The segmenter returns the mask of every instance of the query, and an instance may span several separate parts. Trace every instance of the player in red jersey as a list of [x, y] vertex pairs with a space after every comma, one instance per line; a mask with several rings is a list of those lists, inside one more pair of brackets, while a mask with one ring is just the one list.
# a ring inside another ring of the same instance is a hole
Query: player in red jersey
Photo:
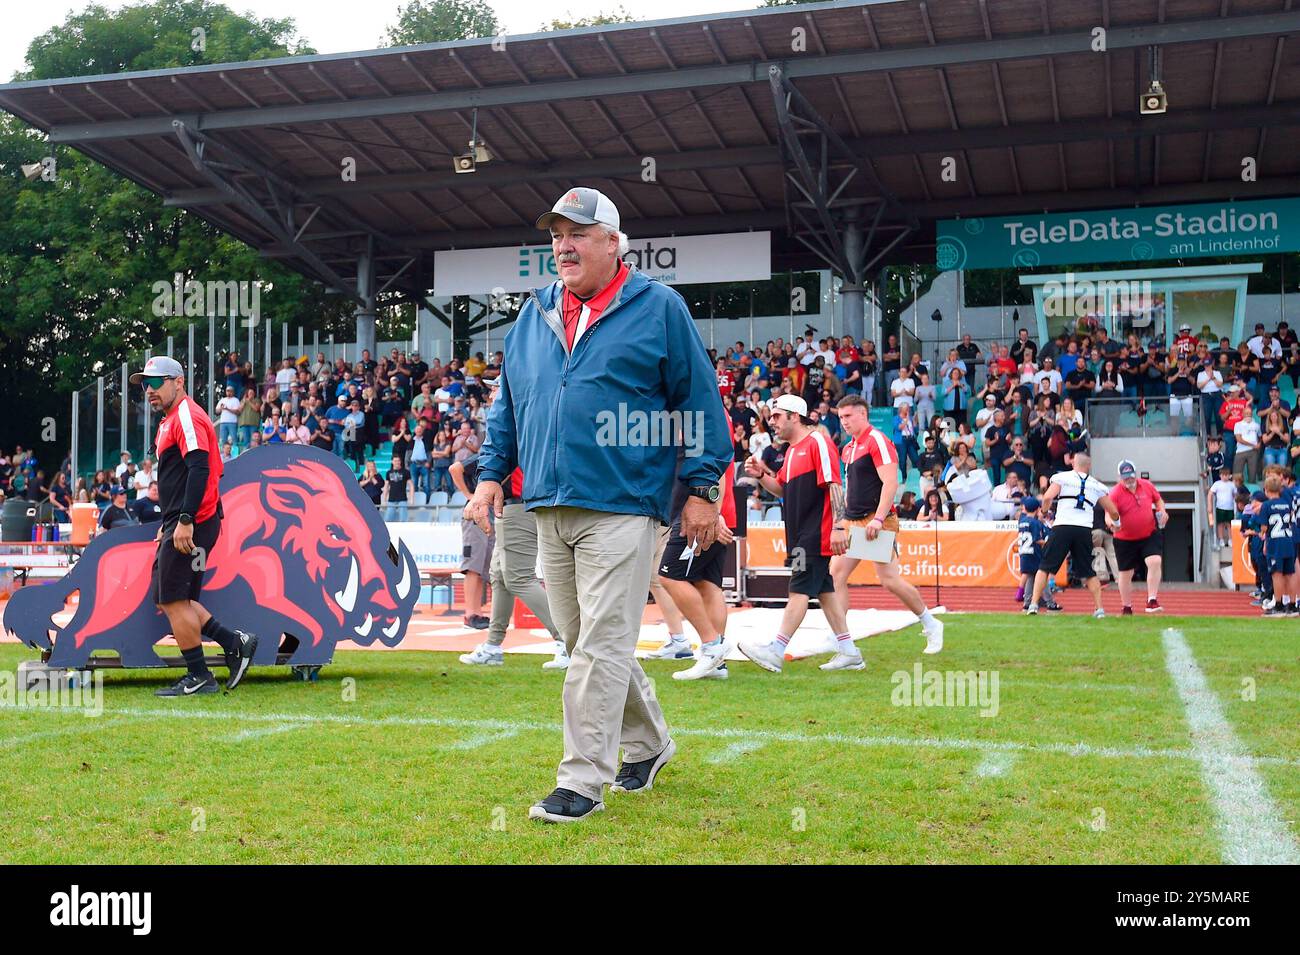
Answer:
[[143, 371], [131, 375], [131, 384], [143, 384], [150, 408], [161, 415], [155, 445], [159, 502], [163, 512], [150, 592], [154, 601], [167, 618], [188, 670], [173, 686], [156, 691], [159, 697], [184, 697], [219, 692], [216, 681], [206, 664], [201, 641], [207, 637], [223, 648], [229, 673], [226, 689], [233, 690], [242, 680], [257, 648], [257, 636], [222, 626], [199, 602], [207, 556], [218, 542], [222, 513], [218, 487], [223, 470], [215, 430], [207, 414], [184, 391], [185, 370], [180, 363], [164, 355], [149, 358]]
[[846, 531], [834, 528], [844, 521], [845, 495], [840, 479], [840, 459], [833, 442], [822, 432], [811, 425], [805, 400], [789, 393], [771, 400], [771, 422], [779, 439], [788, 445], [780, 472], [775, 473], [756, 457], [746, 459], [746, 473], [760, 480], [768, 491], [781, 497], [786, 534], [787, 560], [792, 569], [789, 597], [778, 634], [769, 642], [742, 638], [737, 647], [751, 660], [771, 672], [781, 672], [786, 646], [805, 617], [810, 597], [817, 597], [837, 639], [837, 654], [824, 668], [863, 669], [861, 656], [849, 635], [844, 610], [836, 595], [830, 568], [831, 556], [843, 553], [848, 539]]
[[[869, 423], [869, 405], [861, 396], [847, 395], [837, 403], [837, 410], [841, 425], [853, 440], [844, 449], [842, 456], [846, 469], [846, 503], [844, 523], [845, 528], [862, 527], [868, 541], [876, 540], [882, 531], [897, 533], [899, 526], [894, 504], [899, 478], [897, 450], [890, 439]], [[916, 588], [900, 575], [896, 542], [888, 561], [873, 561], [882, 586], [894, 595], [919, 618], [927, 641], [924, 653], [937, 654], [943, 647], [944, 625], [932, 616]], [[848, 607], [848, 579], [861, 560], [846, 553], [832, 558], [831, 567], [837, 599], [841, 600], [846, 616]]]

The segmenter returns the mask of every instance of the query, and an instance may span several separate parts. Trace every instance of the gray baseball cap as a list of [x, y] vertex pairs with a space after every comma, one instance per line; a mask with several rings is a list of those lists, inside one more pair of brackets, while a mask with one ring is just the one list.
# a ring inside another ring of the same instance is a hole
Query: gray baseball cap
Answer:
[[179, 362], [172, 358], [165, 356], [153, 356], [147, 360], [143, 370], [132, 374], [129, 379], [131, 384], [139, 384], [144, 377], [153, 377], [176, 378], [185, 376], [185, 369]]
[[589, 225], [599, 223], [616, 230], [620, 230], [620, 218], [617, 208], [604, 194], [592, 188], [586, 187], [577, 187], [570, 190], [556, 202], [551, 211], [543, 214], [536, 220], [536, 228], [543, 230], [549, 229], [556, 218], [564, 218], [579, 224]]

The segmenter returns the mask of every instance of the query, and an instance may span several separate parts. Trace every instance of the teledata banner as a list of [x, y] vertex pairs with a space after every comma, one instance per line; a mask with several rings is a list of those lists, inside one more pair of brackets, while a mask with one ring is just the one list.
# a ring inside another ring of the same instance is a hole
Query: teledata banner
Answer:
[[[771, 279], [771, 235], [768, 231], [642, 239], [632, 239], [625, 261], [650, 277], [668, 284], [693, 284], [713, 282], [756, 281]], [[441, 296], [520, 292], [549, 285], [559, 277], [549, 243], [543, 245], [434, 252], [434, 295]]]
[[1040, 265], [1159, 260], [1300, 251], [1300, 197], [1271, 200], [1104, 210], [1086, 212], [943, 220], [937, 223], [937, 264], [941, 270], [992, 268], [1028, 268]]

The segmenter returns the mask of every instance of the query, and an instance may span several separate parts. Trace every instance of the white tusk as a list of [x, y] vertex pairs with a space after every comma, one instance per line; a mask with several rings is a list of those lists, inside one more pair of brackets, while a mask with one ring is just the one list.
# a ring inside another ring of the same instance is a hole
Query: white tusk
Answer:
[[370, 632], [373, 622], [373, 616], [368, 612], [366, 618], [363, 624], [354, 628], [354, 633], [361, 637], [366, 637]]
[[351, 560], [350, 576], [343, 591], [336, 592], [334, 596], [336, 600], [345, 613], [349, 613], [354, 609], [358, 587], [358, 566], [355, 556]]
[[410, 564], [409, 560], [403, 559], [403, 574], [396, 587], [399, 600], [404, 600], [410, 592], [411, 585]]
[[400, 625], [400, 618], [398, 619], [394, 619], [391, 626], [386, 628], [382, 628], [381, 632], [388, 638], [391, 639], [395, 636], [399, 629]]

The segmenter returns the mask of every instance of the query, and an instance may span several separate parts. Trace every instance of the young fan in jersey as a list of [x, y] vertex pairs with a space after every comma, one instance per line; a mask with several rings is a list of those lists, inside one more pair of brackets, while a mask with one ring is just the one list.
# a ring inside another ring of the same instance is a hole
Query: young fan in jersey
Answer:
[[[1021, 583], [1016, 600], [1023, 600], [1023, 607], [1027, 612], [1033, 589], [1033, 582], [1041, 564], [1045, 546], [1050, 536], [1050, 529], [1040, 518], [1040, 503], [1037, 498], [1029, 497], [1022, 500], [1023, 514], [1017, 523], [1017, 546], [1021, 576]], [[1045, 609], [1061, 609], [1054, 603], [1039, 603]]]
[[[696, 552], [681, 532], [681, 512], [689, 496], [686, 485], [679, 481], [674, 481], [670, 512], [670, 533], [656, 572], [674, 605], [696, 630], [702, 641], [699, 656], [690, 668], [672, 673], [676, 680], [728, 679], [725, 658], [731, 647], [725, 638], [727, 609], [722, 590], [722, 571], [727, 549], [734, 542], [734, 533], [738, 525], [732, 473], [729, 468], [718, 486], [719, 511], [717, 540], [702, 552]], [[684, 454], [679, 451], [679, 466]]]
[[1044, 511], [1056, 500], [1057, 505], [1051, 538], [1035, 575], [1033, 593], [1026, 614], [1036, 615], [1048, 578], [1055, 575], [1068, 556], [1073, 558], [1075, 573], [1085, 580], [1094, 600], [1095, 608], [1093, 616], [1099, 619], [1106, 615], [1102, 607], [1100, 584], [1092, 567], [1092, 532], [1095, 506], [1101, 506], [1117, 528], [1122, 526], [1118, 509], [1108, 496], [1108, 487], [1090, 475], [1091, 459], [1086, 452], [1076, 451], [1071, 458], [1072, 470], [1054, 474], [1042, 501]]
[[835, 595], [835, 584], [830, 571], [830, 557], [844, 552], [849, 537], [842, 527], [845, 509], [845, 492], [840, 480], [840, 458], [831, 440], [811, 425], [805, 400], [787, 393], [770, 401], [772, 427], [780, 439], [788, 444], [780, 473], [774, 473], [756, 457], [745, 459], [746, 473], [758, 479], [769, 492], [781, 497], [786, 534], [787, 562], [792, 568], [789, 596], [778, 633], [769, 641], [742, 639], [737, 646], [748, 658], [770, 672], [781, 672], [786, 647], [806, 614], [810, 598], [817, 597], [836, 637], [837, 653], [831, 662], [836, 668], [861, 669], [861, 657], [848, 632], [845, 614]]
[[[852, 439], [842, 452], [846, 478], [846, 502], [843, 526], [850, 534], [855, 527], [862, 528], [868, 540], [875, 540], [882, 531], [897, 532], [899, 527], [894, 501], [899, 481], [899, 459], [896, 447], [883, 433], [869, 424], [869, 404], [859, 395], [847, 395], [838, 402], [837, 411], [842, 426]], [[902, 577], [898, 564], [896, 544], [889, 561], [873, 561], [881, 585], [918, 616], [927, 640], [925, 654], [937, 654], [943, 647], [944, 625], [932, 616], [916, 588]], [[831, 572], [840, 609], [847, 620], [849, 578], [860, 562], [859, 558], [840, 553], [831, 559]], [[850, 658], [836, 668], [836, 658], [824, 665], [823, 669], [862, 668], [861, 655], [846, 654]], [[850, 641], [849, 645], [856, 654], [858, 650]]]
[[1292, 600], [1295, 589], [1296, 565], [1296, 543], [1293, 533], [1294, 521], [1291, 499], [1283, 495], [1283, 482], [1280, 474], [1272, 473], [1265, 478], [1263, 486], [1265, 498], [1259, 512], [1264, 541], [1264, 554], [1272, 581], [1275, 600], [1272, 606], [1266, 606], [1262, 612], [1267, 616], [1282, 616], [1300, 613], [1300, 609]]
[[163, 520], [155, 539], [158, 543], [150, 591], [154, 603], [167, 617], [188, 671], [172, 686], [155, 692], [160, 697], [184, 697], [218, 692], [217, 682], [207, 666], [202, 644], [204, 637], [221, 645], [229, 672], [226, 689], [234, 690], [242, 680], [257, 648], [257, 636], [222, 626], [199, 602], [207, 557], [219, 539], [222, 511], [218, 488], [223, 469], [215, 430], [205, 411], [184, 392], [185, 371], [179, 362], [162, 355], [149, 358], [143, 371], [131, 375], [131, 384], [144, 384], [146, 397], [152, 410], [161, 415], [154, 447], [158, 462], [157, 484]]

